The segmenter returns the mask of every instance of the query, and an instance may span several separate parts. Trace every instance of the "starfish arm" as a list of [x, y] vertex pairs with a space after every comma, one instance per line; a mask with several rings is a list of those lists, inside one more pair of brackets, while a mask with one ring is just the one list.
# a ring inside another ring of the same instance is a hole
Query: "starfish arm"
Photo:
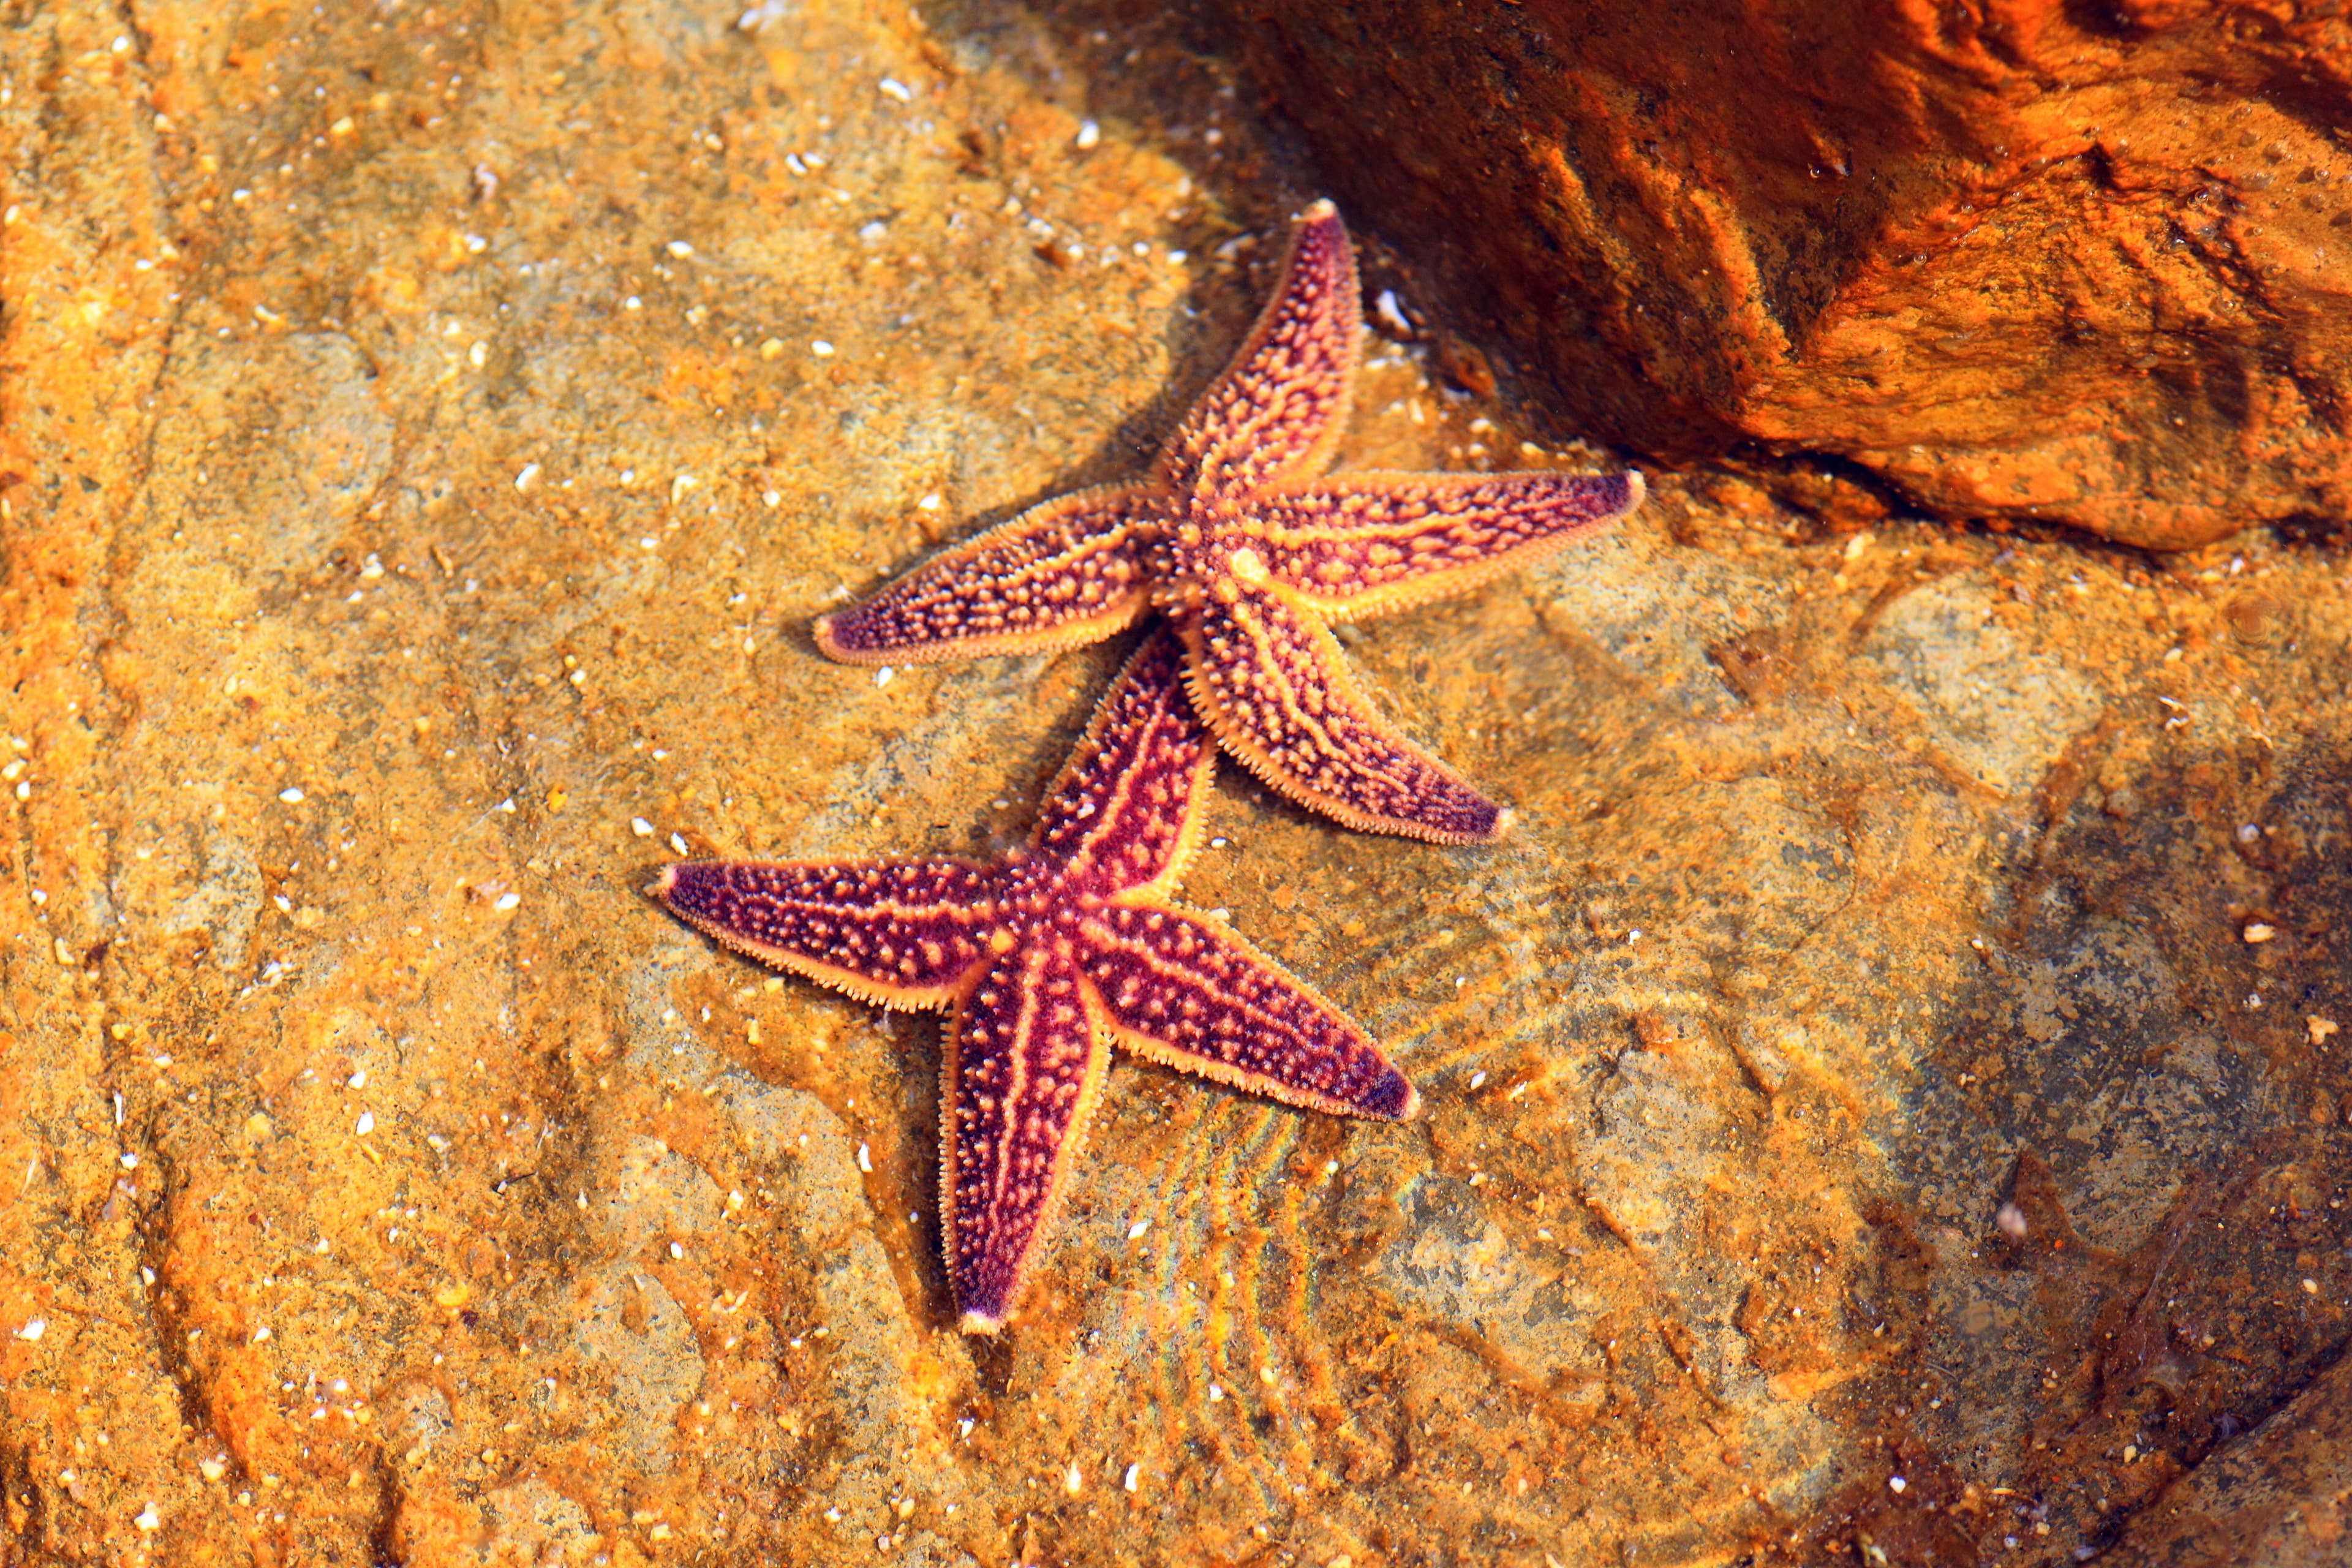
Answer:
[[887, 1008], [937, 1007], [952, 1002], [960, 979], [989, 955], [988, 931], [995, 879], [988, 869], [960, 859], [947, 858], [903, 862], [813, 862], [696, 861], [667, 866], [648, 891], [679, 917], [730, 948]]
[[1454, 476], [1361, 473], [1263, 492], [1246, 503], [1246, 516], [1261, 535], [1265, 570], [1317, 615], [1345, 619], [1381, 614], [1463, 592], [1505, 571], [1520, 567], [1606, 527], [1638, 507], [1644, 491], [1639, 473], [1608, 476], [1526, 473]]
[[1318, 200], [1301, 217], [1294, 229], [1279, 287], [1223, 376], [1191, 410], [1160, 455], [1160, 482], [1179, 492], [1208, 496], [1235, 495], [1289, 475], [1315, 472], [1328, 458], [1345, 424], [1358, 358], [1361, 321], [1360, 290], [1354, 254], [1343, 224], [1329, 202]]
[[1066, 884], [1106, 895], [1124, 889], [1172, 887], [1195, 848], [1216, 751], [1183, 687], [1183, 648], [1167, 631], [1154, 631], [1122, 668], [1052, 787], [1032, 845], [1064, 864]]
[[1034, 941], [988, 963], [959, 1003], [947, 1036], [941, 1133], [941, 1210], [949, 1277], [964, 1331], [992, 1334], [1003, 1325], [1057, 1216], [1066, 1184], [1101, 1085], [1109, 1053], [1087, 1013], [1070, 956], [1045, 941]]
[[1278, 584], [1247, 585], [1227, 579], [1182, 615], [1178, 625], [1187, 650], [1187, 679], [1196, 707], [1223, 746], [1261, 779], [1301, 804], [1350, 826], [1444, 842], [1483, 842], [1496, 837], [1499, 810], [1454, 773], [1410, 744], [1371, 710], [1348, 673], [1336, 640], [1318, 620], [1300, 611]]
[[1288, 1103], [1323, 1111], [1392, 1121], [1410, 1119], [1418, 1108], [1418, 1093], [1373, 1041], [1333, 1005], [1241, 938], [1196, 916], [1153, 902], [1122, 902], [1106, 908], [1081, 929], [1087, 943], [1080, 962], [1090, 1004], [1118, 1044], [1149, 1059]]
[[1081, 490], [1047, 501], [940, 555], [851, 609], [819, 618], [812, 627], [818, 647], [832, 658], [847, 663], [921, 663], [953, 658], [1044, 652], [1102, 639], [1118, 631], [1144, 611], [1149, 595], [1139, 554], [1156, 507], [1150, 492], [1130, 486]]

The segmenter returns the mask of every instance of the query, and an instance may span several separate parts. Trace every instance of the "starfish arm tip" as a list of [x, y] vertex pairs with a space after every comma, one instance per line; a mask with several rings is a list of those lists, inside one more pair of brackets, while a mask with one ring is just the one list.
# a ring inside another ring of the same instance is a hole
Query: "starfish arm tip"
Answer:
[[1003, 1313], [994, 1313], [976, 1309], [967, 1309], [961, 1313], [959, 1326], [961, 1332], [971, 1335], [993, 1336], [1001, 1331], [1004, 1324]]
[[1445, 837], [1453, 842], [1465, 845], [1481, 845], [1496, 843], [1506, 835], [1510, 818], [1509, 813], [1476, 792], [1463, 786], [1468, 800], [1463, 804], [1460, 828]]
[[1406, 1081], [1404, 1088], [1404, 1100], [1395, 1115], [1395, 1120], [1400, 1122], [1409, 1122], [1418, 1118], [1423, 1108], [1423, 1100], [1417, 1089]]
[[1513, 815], [1454, 778], [1448, 777], [1455, 791], [1451, 821], [1436, 821], [1403, 816], [1388, 817], [1361, 814], [1361, 821], [1350, 821], [1328, 805], [1293, 796], [1349, 826], [1445, 846], [1470, 847], [1496, 844], [1504, 837], [1516, 819]]
[[841, 626], [838, 617], [831, 614], [818, 617], [811, 625], [812, 640], [818, 650], [828, 658], [842, 663], [872, 662], [865, 658], [862, 650], [844, 645], [840, 637]]
[[680, 866], [675, 863], [663, 867], [655, 879], [645, 886], [645, 891], [651, 898], [667, 903], [677, 880]]
[[1472, 847], [1496, 843], [1503, 836], [1506, 813], [1450, 776], [1449, 780], [1465, 797], [1457, 822], [1446, 823], [1366, 810], [1345, 799], [1317, 790], [1286, 772], [1240, 737], [1220, 728], [1216, 732], [1223, 750], [1263, 783], [1303, 808], [1328, 817], [1353, 830], [1383, 834], [1444, 846]]
[[1336, 216], [1336, 205], [1328, 197], [1318, 197], [1301, 212], [1299, 222], [1319, 222]]
[[811, 624], [811, 637], [817, 650], [833, 662], [858, 666], [890, 664], [912, 665], [934, 662], [958, 656], [960, 650], [948, 647], [883, 643], [862, 646], [856, 640], [857, 622], [856, 610], [821, 616]]

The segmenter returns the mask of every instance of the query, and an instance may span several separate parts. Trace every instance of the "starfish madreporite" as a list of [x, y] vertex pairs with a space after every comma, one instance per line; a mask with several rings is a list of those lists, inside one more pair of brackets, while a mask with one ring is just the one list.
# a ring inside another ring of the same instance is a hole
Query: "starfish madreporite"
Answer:
[[1221, 924], [1167, 901], [1194, 847], [1215, 752], [1181, 688], [1181, 653], [1171, 637], [1155, 634], [1131, 657], [1052, 788], [1029, 845], [992, 864], [949, 857], [898, 861], [808, 862], [706, 861], [668, 866], [650, 890], [674, 912], [728, 946], [886, 1006], [948, 1008], [941, 1107], [941, 1201], [948, 1272], [964, 1330], [991, 1333], [1002, 1325], [1044, 1240], [1104, 1076], [1110, 1042], [1155, 1061], [1317, 1110], [1395, 1121], [1413, 1115], [1418, 1095], [1371, 1039], [1327, 1001]]
[[1201, 713], [1228, 751], [1280, 792], [1349, 826], [1448, 842], [1489, 840], [1498, 829], [1498, 809], [1457, 775], [1401, 738], [1358, 690], [1326, 621], [1362, 618], [1462, 591], [1603, 527], [1638, 505], [1644, 490], [1638, 472], [1601, 477], [1544, 473], [1439, 475], [1364, 472], [1318, 479], [1343, 429], [1360, 351], [1360, 292], [1351, 243], [1329, 202], [1317, 202], [1297, 223], [1279, 289], [1227, 371], [1185, 417], [1142, 484], [1083, 490], [1047, 502], [940, 556], [856, 607], [815, 622], [818, 647], [838, 660], [877, 664], [1050, 650], [1107, 637], [1155, 605], [1170, 616], [1185, 647], [1187, 682]]

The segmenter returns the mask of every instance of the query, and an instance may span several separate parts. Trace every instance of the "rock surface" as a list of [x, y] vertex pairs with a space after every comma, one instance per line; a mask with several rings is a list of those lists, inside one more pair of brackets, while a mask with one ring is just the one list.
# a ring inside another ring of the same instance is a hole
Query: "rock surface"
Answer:
[[2212, 0], [2000, 0], [1953, 6], [1843, 0], [1771, 6], [1546, 0], [1466, 8], [1381, 0], [1270, 6], [1221, 0], [1219, 33], [1318, 153], [1340, 190], [1445, 289], [1437, 314], [1470, 325], [1570, 426], [1675, 461], [1752, 449], [1830, 456], [1878, 480], [1828, 503], [1849, 517], [1894, 493], [1942, 517], [2059, 520], [2121, 542], [2165, 549], [2210, 542], [2257, 521], [2343, 518], [2352, 507], [2352, 450], [2336, 415], [2352, 385], [2352, 161], [2341, 139], [2352, 87], [2352, 35], [2339, 7]]
[[[64, 1], [0, 33], [5, 382], [0, 384], [0, 1556], [28, 1563], [1814, 1563], [1874, 1546], [1895, 1562], [2063, 1563], [2269, 1483], [2284, 1497], [2341, 1461], [2290, 1436], [2346, 1343], [2352, 968], [2350, 580], [2339, 556], [2256, 534], [2165, 563], [1905, 521], [1827, 542], [1753, 489], [1675, 485], [1597, 545], [1469, 597], [1350, 630], [1350, 651], [1409, 727], [1517, 810], [1497, 847], [1450, 850], [1335, 831], [1226, 771], [1188, 888], [1389, 1041], [1430, 1105], [1413, 1125], [1350, 1126], [1118, 1063], [1053, 1256], [1003, 1340], [955, 1334], [937, 1255], [935, 1023], [881, 1014], [714, 952], [639, 894], [679, 851], [855, 856], [1013, 842], [1119, 651], [877, 672], [820, 660], [807, 621], [961, 530], [1137, 464], [1247, 326], [1286, 213], [1308, 192], [1176, 26], [981, 1], [922, 15], [883, 4], [226, 8]], [[1460, 392], [1422, 341], [1375, 341], [1342, 463], [1369, 468], [1604, 465], [1591, 448], [1527, 444], [1509, 407]]]
[[2129, 1528], [2114, 1562], [2154, 1568], [2198, 1568], [2259, 1562], [2265, 1568], [2312, 1568], [2341, 1559], [2347, 1530], [2346, 1499], [2352, 1494], [2352, 1474], [2346, 1463], [2352, 1451], [2352, 1398], [2347, 1398], [2352, 1366], [2340, 1361], [2254, 1435], [2214, 1457]]

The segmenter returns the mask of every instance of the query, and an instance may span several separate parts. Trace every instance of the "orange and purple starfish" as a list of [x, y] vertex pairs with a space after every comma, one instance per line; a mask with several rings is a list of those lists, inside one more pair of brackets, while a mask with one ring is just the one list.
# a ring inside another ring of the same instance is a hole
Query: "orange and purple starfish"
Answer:
[[1644, 489], [1638, 472], [1599, 477], [1533, 472], [1449, 476], [1368, 471], [1318, 479], [1343, 429], [1359, 358], [1360, 293], [1352, 246], [1332, 205], [1318, 201], [1297, 224], [1279, 289], [1229, 368], [1183, 420], [1143, 483], [1084, 490], [1050, 500], [937, 558], [857, 606], [815, 622], [818, 647], [839, 661], [876, 664], [1052, 650], [1107, 637], [1156, 605], [1171, 617], [1185, 648], [1187, 683], [1199, 710], [1223, 746], [1276, 790], [1349, 826], [1447, 842], [1486, 841], [1497, 833], [1499, 810], [1459, 776], [1405, 741], [1362, 697], [1325, 621], [1367, 617], [1462, 591], [1594, 531], [1638, 506]]
[[1181, 653], [1170, 637], [1155, 633], [1130, 658], [1053, 786], [1029, 845], [992, 864], [949, 857], [895, 861], [793, 862], [700, 861], [667, 866], [651, 890], [675, 913], [731, 948], [885, 1006], [948, 1008], [941, 1106], [941, 1207], [949, 1276], [964, 1330], [992, 1333], [1003, 1324], [1048, 1232], [1104, 1076], [1111, 1042], [1150, 1060], [1312, 1110], [1395, 1121], [1413, 1115], [1418, 1095], [1375, 1043], [1328, 1002], [1221, 924], [1168, 901], [1195, 845], [1215, 751], [1181, 688]]

